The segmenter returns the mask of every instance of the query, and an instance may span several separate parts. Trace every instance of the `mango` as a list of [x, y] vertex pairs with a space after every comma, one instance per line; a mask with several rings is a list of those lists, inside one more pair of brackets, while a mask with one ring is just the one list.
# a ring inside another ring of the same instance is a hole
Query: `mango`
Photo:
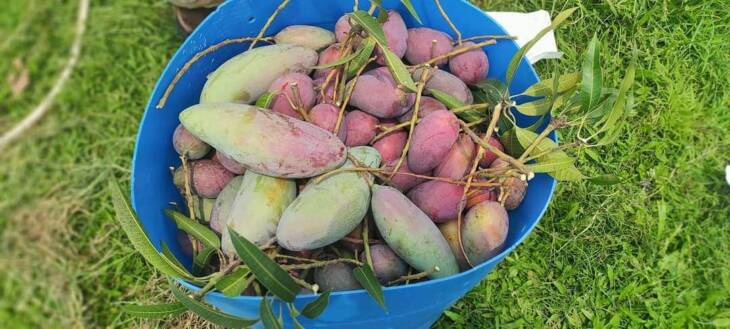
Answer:
[[456, 219], [454, 219], [449, 221], [438, 224], [438, 227], [442, 234], [446, 239], [456, 259], [460, 269], [463, 270], [468, 269], [468, 264], [459, 246], [458, 237], [458, 224]]
[[223, 232], [223, 228], [227, 225], [230, 213], [231, 207], [236, 198], [240, 187], [243, 180], [243, 176], [236, 176], [231, 180], [219, 194], [216, 199], [210, 214], [210, 227], [219, 234]]
[[[469, 85], [474, 85], [486, 78], [489, 68], [489, 62], [486, 53], [481, 49], [477, 48], [452, 57], [449, 63], [449, 68], [450, 72]], [[464, 42], [459, 48], [474, 46], [474, 42]]]
[[274, 237], [278, 223], [284, 210], [296, 198], [296, 183], [292, 180], [278, 178], [257, 174], [248, 170], [244, 175], [236, 197], [231, 206], [227, 225], [223, 226], [222, 239], [222, 250], [229, 255], [234, 255], [235, 251], [227, 230], [232, 229], [241, 236], [258, 245], [262, 245]]
[[[278, 227], [276, 234], [279, 245], [288, 250], [297, 251], [314, 249], [326, 246], [340, 240], [357, 227], [365, 216], [367, 212], [370, 198], [369, 182], [362, 177], [366, 176], [372, 183], [372, 175], [353, 172], [341, 172], [326, 178], [319, 182], [312, 180], [284, 212]], [[377, 168], [380, 163], [380, 156], [377, 150], [370, 147], [355, 147], [350, 150], [350, 154], [365, 166]], [[345, 168], [355, 166], [349, 159], [345, 164]]]
[[309, 74], [310, 68], [316, 64], [318, 55], [314, 50], [300, 46], [288, 44], [277, 44], [264, 46], [252, 49], [231, 58], [209, 75], [200, 97], [200, 103], [233, 102], [250, 104], [256, 101], [271, 85], [282, 74], [295, 72]]
[[189, 163], [192, 193], [207, 198], [216, 198], [218, 195], [233, 177], [233, 174], [228, 171], [218, 162], [208, 159], [201, 159]]
[[[444, 70], [437, 69], [431, 71], [431, 73], [426, 84], [426, 90], [430, 89], [434, 89], [442, 91], [454, 97], [464, 104], [473, 104], [473, 94], [466, 84], [456, 76]], [[414, 70], [413, 77], [416, 81], [420, 79], [423, 73], [423, 69]]]
[[471, 263], [476, 266], [501, 252], [504, 248], [509, 226], [507, 212], [498, 202], [490, 201], [485, 201], [475, 206], [468, 211], [462, 226], [462, 241], [464, 249]]
[[449, 153], [453, 145], [457, 142], [459, 135], [459, 124], [457, 119], [453, 112], [447, 111], [436, 111], [423, 118], [414, 128], [411, 147], [407, 155], [408, 164], [410, 169], [416, 173], [423, 174], [428, 172], [437, 167]]
[[[420, 28], [412, 28], [408, 30], [407, 48], [405, 56], [409, 63], [416, 65], [424, 63], [436, 57], [444, 55], [453, 50], [452, 40], [450, 36], [443, 32], [428, 28], [422, 27]], [[437, 65], [445, 65], [448, 61], [448, 57], [435, 63]]]
[[173, 134], [173, 146], [177, 153], [181, 155], [186, 155], [188, 160], [196, 160], [202, 158], [208, 154], [211, 150], [210, 146], [191, 134], [180, 124], [175, 130]]
[[333, 134], [315, 125], [245, 104], [224, 103], [194, 105], [180, 113], [180, 120], [191, 133], [243, 165], [249, 170], [265, 175], [284, 178], [302, 178], [313, 177], [338, 167], [346, 160], [346, 146]]
[[371, 202], [373, 217], [381, 236], [399, 257], [418, 271], [431, 271], [437, 266], [439, 270], [430, 274], [430, 278], [440, 278], [459, 273], [458, 265], [449, 245], [437, 227], [428, 216], [399, 191], [393, 188], [376, 184], [372, 186], [372, 198]]
[[[381, 284], [386, 284], [391, 281], [398, 279], [399, 277], [407, 275], [408, 269], [408, 265], [396, 255], [392, 249], [386, 245], [382, 244], [370, 245], [370, 249], [373, 271], [376, 277]], [[364, 263], [366, 262], [366, 255], [363, 251], [360, 255], [360, 261]]]
[[473, 141], [468, 135], [462, 134], [446, 156], [434, 170], [434, 176], [454, 179], [459, 180], [465, 176], [470, 170], [472, 165], [472, 161], [477, 153], [477, 150]]
[[502, 184], [501, 189], [506, 195], [504, 203], [504, 207], [508, 210], [512, 210], [517, 208], [522, 202], [525, 196], [527, 187], [527, 183], [515, 177], [508, 177]]
[[360, 289], [360, 285], [352, 273], [353, 269], [351, 265], [344, 263], [335, 263], [317, 269], [314, 274], [314, 280], [322, 292], [327, 291], [336, 291]]
[[458, 213], [459, 203], [464, 191], [464, 186], [442, 181], [430, 180], [419, 185], [411, 189], [407, 194], [408, 198], [435, 222], [440, 223], [457, 217]]
[[305, 47], [313, 50], [318, 51], [332, 44], [336, 41], [334, 33], [328, 30], [316, 26], [302, 25], [292, 25], [285, 28], [275, 35], [274, 38], [276, 44], [290, 44]]
[[216, 199], [199, 197], [193, 197], [193, 204], [195, 208], [195, 214], [197, 218], [206, 222], [209, 222], [211, 218], [212, 210], [214, 206]]
[[236, 175], [242, 175], [245, 171], [245, 167], [241, 164], [231, 158], [223, 153], [218, 151], [216, 151], [213, 156], [212, 159], [216, 161], [222, 165], [225, 169], [232, 173]]

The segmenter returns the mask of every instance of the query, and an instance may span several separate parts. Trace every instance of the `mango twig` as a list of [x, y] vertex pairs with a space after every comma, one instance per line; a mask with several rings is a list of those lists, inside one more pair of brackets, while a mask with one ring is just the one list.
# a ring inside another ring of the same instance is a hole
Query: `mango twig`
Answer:
[[[394, 126], [389, 127], [385, 128], [382, 132], [375, 136], [370, 142], [370, 144], [371, 144], [391, 133], [406, 127], [410, 127], [410, 121], [406, 121], [401, 123]], [[416, 120], [420, 122], [420, 119]]]
[[293, 260], [305, 262], [315, 262], [318, 260], [306, 258], [293, 256], [281, 254], [277, 254], [276, 253], [275, 258], [279, 258]]
[[522, 155], [517, 160], [523, 162], [529, 155], [542, 141], [544, 139], [553, 131], [560, 127], [553, 118], [547, 126], [537, 137], [525, 150]]
[[412, 66], [412, 68], [417, 68], [422, 67], [428, 65], [433, 65], [438, 62], [444, 59], [448, 59], [449, 58], [472, 50], [481, 48], [488, 45], [494, 44], [497, 42], [493, 40], [488, 40], [475, 44], [457, 48], [448, 53], [435, 57], [424, 63]]
[[[176, 74], [166, 89], [155, 108], [160, 109], [164, 107], [171, 93], [176, 85], [185, 73], [189, 70], [192, 65], [206, 55], [223, 47], [230, 44], [250, 42], [254, 40], [254, 38], [248, 37], [241, 37], [243, 38], [228, 39], [213, 45], [198, 53], [186, 63], [183, 66]], [[263, 38], [260, 40], [271, 40], [271, 38]]]
[[515, 167], [519, 170], [529, 174], [530, 170], [525, 167], [525, 165], [515, 159], [514, 158], [488, 143], [484, 141], [478, 136], [474, 132], [463, 120], [459, 120], [460, 125], [461, 125], [463, 130], [467, 135], [471, 137], [473, 141], [481, 146], [481, 147], [494, 153], [500, 158], [506, 161]]
[[482, 39], [507, 39], [516, 40], [517, 38], [516, 36], [508, 35], [477, 35], [479, 36], [474, 36], [462, 39], [462, 42], [471, 41]]
[[420, 108], [420, 103], [425, 86], [427, 81], [430, 74], [430, 70], [426, 69], [422, 71], [422, 72], [418, 83], [415, 102], [411, 119], [409, 123], [409, 131], [407, 140], [400, 157], [393, 170], [392, 174], [388, 177], [391, 178], [398, 172], [404, 161], [407, 155], [411, 143], [415, 125], [418, 119], [418, 115]]
[[320, 287], [316, 284], [311, 284], [299, 278], [292, 276], [290, 277], [298, 284], [303, 287], [312, 291], [316, 294], [318, 292], [319, 288]]
[[366, 261], [368, 265], [372, 269], [374, 268], [370, 251], [369, 242], [369, 218], [370, 217], [366, 216], [363, 221], [362, 233], [363, 245], [366, 258]]
[[214, 288], [217, 283], [234, 270], [241, 264], [241, 260], [236, 260], [229, 264], [227, 267], [213, 275], [206, 285], [194, 294], [191, 296], [196, 299], [203, 297], [207, 292], [208, 292]]
[[434, 0], [436, 4], [438, 9], [443, 17], [454, 32], [457, 36], [457, 44], [460, 45], [462, 44], [462, 36], [460, 31], [456, 27], [453, 23], [448, 15], [443, 8], [440, 2], [440, 0]]
[[339, 263], [349, 263], [357, 266], [361, 266], [364, 264], [361, 262], [353, 259], [345, 258], [337, 258], [339, 259], [320, 261], [315, 262], [311, 263], [303, 264], [281, 265], [286, 270], [293, 270], [308, 269], [317, 268]]
[[371, 57], [366, 64], [361, 67], [351, 81], [346, 93], [345, 97], [341, 105], [334, 131], [334, 134], [337, 135], [341, 126], [344, 115], [345, 110], [350, 100], [353, 91], [359, 77], [368, 65], [370, 63], [375, 60], [375, 57]]
[[254, 48], [256, 44], [264, 35], [274, 20], [278, 15], [288, 4], [290, 0], [283, 0], [280, 5], [279, 5], [268, 19], [256, 37], [251, 43], [249, 47], [249, 50]]
[[427, 271], [417, 273], [404, 276], [389, 282], [385, 285], [392, 285], [412, 280], [418, 280], [426, 277], [436, 272], [440, 271], [439, 267], [435, 266], [434, 268]]

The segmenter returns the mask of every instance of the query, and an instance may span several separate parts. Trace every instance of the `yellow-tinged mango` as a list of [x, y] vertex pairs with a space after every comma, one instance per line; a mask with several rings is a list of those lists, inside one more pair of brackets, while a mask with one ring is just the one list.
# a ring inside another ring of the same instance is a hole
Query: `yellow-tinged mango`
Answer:
[[277, 44], [287, 44], [298, 45], [318, 51], [327, 47], [336, 41], [334, 32], [315, 26], [303, 25], [292, 25], [285, 28], [275, 35], [274, 39]]

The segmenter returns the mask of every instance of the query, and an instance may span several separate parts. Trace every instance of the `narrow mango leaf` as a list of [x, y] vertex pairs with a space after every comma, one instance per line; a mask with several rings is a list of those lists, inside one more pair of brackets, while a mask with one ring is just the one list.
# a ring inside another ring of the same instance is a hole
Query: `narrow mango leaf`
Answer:
[[390, 72], [397, 84], [406, 88], [410, 92], [417, 92], [417, 87], [410, 73], [405, 65], [398, 56], [389, 49], [381, 46], [381, 51], [384, 57], [387, 66]]
[[176, 223], [177, 227], [183, 231], [189, 234], [201, 242], [204, 246], [219, 249], [220, 247], [220, 238], [209, 228], [205, 226], [177, 211], [166, 209], [165, 214]]
[[413, 5], [410, 0], [401, 0], [401, 2], [406, 8], [411, 15], [415, 18], [418, 23], [422, 23], [422, 22], [419, 15], [415, 9]]
[[154, 319], [168, 316], [181, 314], [188, 309], [182, 304], [177, 302], [175, 303], [148, 305], [128, 304], [122, 306], [122, 311], [135, 317], [140, 318]]
[[547, 173], [554, 178], [559, 181], [578, 181], [584, 179], [585, 177], [573, 163], [571, 166], [557, 170]]
[[[522, 147], [527, 148], [537, 140], [538, 134], [534, 132], [524, 129], [515, 129], [517, 139]], [[543, 138], [539, 144], [535, 146], [531, 154], [529, 155], [541, 154], [548, 151], [559, 147], [555, 142], [548, 138]]]
[[384, 49], [388, 47], [388, 43], [383, 30], [380, 24], [370, 15], [365, 11], [359, 10], [355, 12], [350, 14], [351, 18], [374, 38], [377, 43]]
[[596, 107], [587, 114], [588, 119], [593, 122], [600, 121], [600, 119], [604, 118], [607, 113], [609, 113], [610, 109], [612, 108], [616, 98], [614, 95], [609, 95], [604, 97]]
[[[536, 97], [548, 96], [553, 95], [555, 78], [551, 78], [549, 79], [543, 80], [531, 86], [523, 92], [524, 95]], [[556, 91], [558, 93], [562, 93], [576, 86], [581, 77], [581, 72], [575, 72], [562, 75], [557, 79], [558, 87]]]
[[526, 129], [534, 132], [544, 123], [545, 119], [548, 116], [542, 115], [537, 121], [531, 125], [525, 128]]
[[621, 182], [620, 178], [614, 175], [606, 174], [607, 175], [602, 175], [594, 177], [587, 179], [590, 183], [598, 185], [613, 185], [617, 184]]
[[376, 43], [373, 38], [365, 38], [362, 43], [351, 63], [347, 67], [347, 79], [354, 77], [361, 68], [367, 64], [374, 50]]
[[258, 98], [255, 104], [255, 106], [263, 109], [269, 109], [277, 93], [275, 92], [265, 92], [263, 95]]
[[205, 247], [193, 257], [193, 274], [200, 275], [203, 269], [207, 266], [210, 261], [211, 257], [215, 253], [216, 249], [209, 247]]
[[[529, 164], [530, 168], [536, 172], [546, 172], [556, 179], [563, 181], [571, 181], [583, 179], [584, 177], [574, 165], [574, 160], [566, 153], [561, 150], [557, 150], [558, 146], [555, 142], [548, 138], [543, 138], [534, 148], [530, 155], [545, 154], [536, 159], [537, 164]], [[525, 129], [517, 129], [515, 134], [521, 146], [527, 148], [536, 141], [538, 134]]]
[[353, 270], [353, 274], [355, 278], [360, 284], [368, 293], [383, 309], [387, 311], [387, 308], [385, 304], [384, 296], [382, 291], [382, 287], [379, 282], [376, 278], [372, 270], [369, 265], [365, 264], [365, 265], [358, 267]]
[[577, 6], [563, 11], [557, 15], [550, 25], [542, 30], [532, 39], [522, 47], [518, 51], [512, 58], [508, 66], [505, 80], [507, 85], [510, 85], [514, 75], [524, 54], [532, 48], [544, 35], [560, 26], [567, 18], [571, 16], [574, 11], [577, 10]]
[[249, 268], [258, 281], [268, 289], [273, 294], [279, 298], [287, 302], [292, 302], [299, 290], [298, 284], [293, 280], [289, 274], [260, 250], [257, 246], [238, 234], [232, 229], [228, 229], [234, 247], [238, 255]]
[[161, 244], [162, 249], [162, 253], [165, 257], [169, 259], [178, 266], [182, 268], [186, 268], [185, 267], [174, 255], [169, 248], [169, 247], [166, 242], [162, 241]]
[[514, 107], [521, 113], [530, 116], [541, 116], [547, 113], [551, 112], [552, 109], [561, 107], [571, 95], [573, 91], [569, 91], [562, 94], [560, 94], [553, 102], [551, 97], [546, 97], [533, 101], [520, 104]]
[[194, 282], [199, 283], [185, 268], [178, 265], [175, 262], [160, 254], [149, 239], [136, 216], [135, 212], [131, 208], [122, 193], [121, 189], [116, 181], [112, 180], [109, 184], [109, 188], [112, 198], [113, 205], [116, 213], [116, 218], [125, 233], [134, 247], [151, 265], [164, 274], [177, 278], [183, 278]]
[[379, 24], [383, 24], [386, 23], [389, 17], [387, 10], [384, 10], [381, 4], [380, 9], [377, 16], [377, 21]]
[[288, 303], [287, 305], [289, 310], [290, 318], [292, 319], [293, 327], [296, 329], [304, 329], [303, 325], [299, 322], [297, 318], [300, 314], [298, 310], [296, 308], [292, 303]]
[[174, 297], [188, 309], [192, 311], [204, 319], [214, 324], [228, 328], [246, 328], [258, 322], [258, 319], [249, 319], [241, 318], [224, 313], [213, 308], [204, 303], [194, 299], [189, 296], [170, 279], [168, 277], [168, 281]]
[[323, 69], [338, 66], [346, 63], [350, 61], [356, 57], [358, 53], [354, 52], [355, 53], [349, 54], [349, 55], [326, 64], [318, 65], [310, 67], [310, 69]]
[[265, 329], [282, 329], [283, 327], [277, 319], [273, 312], [271, 305], [265, 295], [261, 300], [260, 307], [260, 318]]
[[[509, 99], [510, 95], [506, 84], [500, 80], [492, 79], [486, 79], [479, 82], [475, 85], [477, 89], [482, 91], [484, 99], [477, 102], [489, 103], [495, 105], [501, 101]], [[478, 93], [474, 95], [476, 96], [482, 93]]]
[[633, 62], [628, 69], [626, 75], [622, 81], [618, 94], [611, 110], [601, 121], [603, 124], [599, 132], [608, 132], [599, 142], [599, 144], [609, 143], [610, 139], [609, 136], [613, 134], [609, 133], [615, 129], [616, 125], [626, 112], [627, 96], [634, 82], [635, 72], [635, 66]]
[[[466, 106], [466, 104], [462, 102], [455, 97], [443, 91], [436, 89], [429, 88], [428, 91], [431, 95], [446, 106], [447, 108], [451, 110]], [[455, 112], [456, 116], [468, 123], [478, 121], [486, 117], [487, 115], [486, 110], [481, 111], [476, 109], [468, 110]]]
[[306, 305], [302, 311], [302, 315], [308, 318], [313, 319], [319, 316], [326, 308], [328, 304], [330, 293], [330, 291], [326, 291], [318, 296], [318, 298]]
[[545, 161], [540, 161], [534, 164], [528, 164], [528, 168], [534, 172], [538, 173], [541, 172], [547, 172], [547, 173], [556, 171], [567, 168], [573, 165], [574, 159], [567, 157], [558, 156], [556, 157], [552, 157]]
[[595, 34], [590, 42], [585, 54], [582, 66], [581, 94], [582, 106], [582, 110], [587, 112], [594, 108], [594, 106], [598, 104], [602, 90], [602, 76], [600, 58], [600, 45], [596, 35]]
[[247, 287], [246, 285], [250, 271], [245, 267], [238, 267], [232, 272], [227, 275], [216, 284], [216, 289], [225, 295], [231, 297], [239, 296]]
[[500, 140], [502, 144], [505, 149], [506, 153], [514, 157], [518, 157], [524, 152], [525, 148], [522, 146], [517, 138], [516, 130], [524, 129], [517, 126], [511, 125], [513, 126], [509, 129], [500, 130], [504, 132], [500, 136]]

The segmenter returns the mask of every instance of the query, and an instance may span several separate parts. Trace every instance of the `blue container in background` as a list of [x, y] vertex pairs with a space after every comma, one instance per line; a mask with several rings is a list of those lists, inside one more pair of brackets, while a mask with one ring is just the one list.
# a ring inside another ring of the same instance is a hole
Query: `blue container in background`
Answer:
[[[180, 164], [171, 142], [173, 131], [179, 122], [177, 114], [186, 108], [197, 103], [207, 75], [228, 59], [246, 50], [249, 44], [234, 44], [223, 47], [197, 61], [179, 81], [163, 109], [155, 108], [166, 88], [180, 68], [197, 53], [226, 39], [256, 35], [278, 4], [280, 0], [230, 0], [220, 7], [187, 39], [174, 56], [161, 76], [150, 98], [139, 129], [132, 169], [132, 203], [151, 241], [160, 249], [161, 242], [167, 242], [175, 255], [190, 265], [190, 259], [184, 256], [177, 241], [175, 224], [164, 217], [163, 210], [169, 207], [170, 202], [184, 203], [174, 185], [168, 168]], [[451, 277], [383, 289], [389, 312], [380, 308], [364, 290], [332, 293], [329, 306], [319, 318], [312, 321], [301, 316], [300, 320], [306, 328], [427, 328], [449, 307], [476, 285], [481, 280], [532, 231], [547, 208], [555, 186], [555, 180], [544, 174], [539, 174], [530, 182], [524, 202], [520, 207], [510, 212], [510, 226], [505, 250], [497, 256], [472, 269]], [[317, 25], [332, 30], [338, 18], [352, 10], [353, 2], [346, 0], [293, 0], [276, 18], [266, 35], [272, 35], [286, 26], [297, 24]], [[463, 0], [441, 0], [444, 8], [464, 37], [491, 34], [507, 34], [498, 24], [478, 8]], [[246, 318], [258, 318], [261, 297], [240, 296], [233, 298], [215, 292], [207, 294], [206, 301], [225, 312]], [[490, 62], [489, 78], [503, 79], [508, 63], [519, 47], [511, 40], [503, 39], [485, 48]], [[412, 0], [422, 20], [423, 25], [449, 33], [452, 32], [432, 0]], [[515, 95], [539, 80], [537, 75], [527, 61], [523, 58], [509, 90]], [[409, 27], [421, 26], [397, 0], [384, 0], [384, 7], [399, 10]], [[297, 298], [295, 304], [300, 309], [316, 297], [303, 295]], [[530, 118], [518, 117], [518, 122], [522, 127], [531, 123]], [[285, 324], [288, 329], [292, 324], [284, 307]], [[359, 7], [367, 8], [370, 2], [362, 0]], [[280, 304], [275, 301], [273, 310], [278, 311]], [[182, 283], [193, 290], [193, 285]]]

